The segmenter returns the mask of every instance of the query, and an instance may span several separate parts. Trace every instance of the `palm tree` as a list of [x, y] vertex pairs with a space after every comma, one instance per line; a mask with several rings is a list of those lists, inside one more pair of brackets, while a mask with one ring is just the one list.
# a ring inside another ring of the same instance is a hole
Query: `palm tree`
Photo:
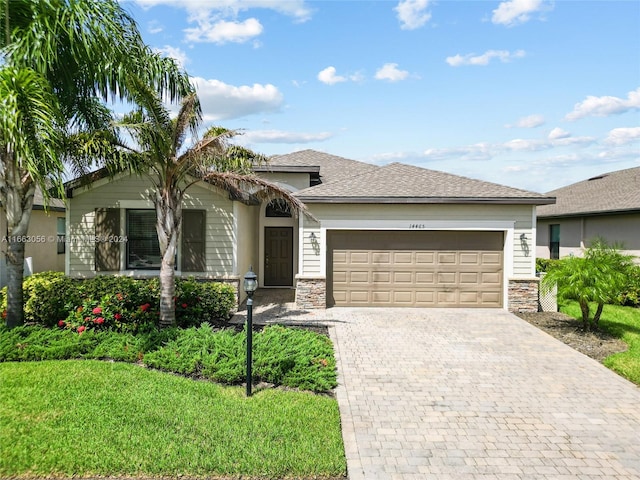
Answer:
[[[182, 221], [182, 203], [186, 190], [197, 182], [204, 181], [230, 193], [233, 198], [241, 198], [249, 194], [262, 201], [278, 198], [283, 199], [294, 213], [303, 212], [307, 214], [305, 206], [288, 192], [273, 184], [251, 174], [254, 164], [266, 160], [264, 156], [228, 142], [240, 132], [220, 127], [211, 127], [198, 141], [197, 134], [201, 119], [199, 102], [195, 92], [184, 98], [177, 116], [172, 118], [158, 95], [141, 82], [137, 82], [138, 93], [135, 98], [138, 107], [115, 125], [131, 139], [131, 145], [120, 140], [120, 158], [126, 158], [121, 164], [148, 178], [154, 190], [151, 198], [156, 211], [156, 227], [162, 259], [160, 271], [160, 326], [165, 327], [175, 325], [175, 261]], [[189, 137], [192, 145], [187, 147], [185, 142]]]
[[[598, 329], [600, 317], [605, 304], [613, 302], [620, 293], [622, 293], [634, 264], [632, 255], [622, 254], [618, 246], [612, 245], [601, 239], [595, 239], [589, 247], [585, 249], [582, 256], [568, 256], [554, 262], [549, 268], [542, 281], [541, 287], [543, 291], [548, 291], [557, 285], [558, 298], [577, 301], [581, 309], [583, 327], [585, 331]], [[596, 308], [593, 318], [590, 317], [590, 303], [596, 303]]]
[[7, 216], [8, 232], [7, 244], [8, 286], [7, 312], [20, 312], [20, 315], [7, 315], [7, 325], [14, 326], [21, 324], [23, 300], [22, 287], [25, 244], [22, 240], [27, 236], [28, 227], [36, 186], [43, 191], [47, 190], [44, 179], [53, 176], [61, 176], [62, 167], [57, 155], [60, 142], [59, 131], [57, 123], [62, 117], [56, 98], [47, 80], [32, 69], [25, 68], [5, 67], [0, 68], [0, 169], [0, 200]]
[[[117, 0], [0, 0], [0, 58], [6, 88], [15, 87], [14, 94], [25, 91], [26, 85], [9, 82], [13, 71], [40, 75], [34, 87], [41, 88], [40, 103], [29, 106], [23, 101], [2, 105], [4, 118], [15, 117], [1, 124], [0, 145], [2, 152], [0, 174], [0, 199], [7, 216], [8, 240], [8, 301], [6, 323], [10, 326], [23, 324], [22, 288], [24, 248], [17, 239], [26, 234], [30, 218], [35, 185], [44, 186], [48, 178], [61, 190], [64, 157], [74, 159], [78, 170], [87, 170], [95, 159], [94, 154], [109, 143], [110, 139], [92, 135], [96, 131], [104, 132], [110, 118], [102, 102], [117, 98], [131, 100], [128, 79], [134, 76], [171, 100], [178, 100], [192, 90], [187, 75], [178, 68], [175, 62], [152, 52], [143, 42], [134, 20], [122, 8]], [[63, 131], [91, 142], [62, 141]], [[48, 108], [53, 114], [50, 122], [42, 121], [41, 114]], [[17, 137], [25, 139], [21, 145], [15, 141]], [[44, 187], [45, 200], [50, 192]], [[35, 148], [34, 139], [38, 139], [39, 148]], [[32, 146], [27, 149], [19, 149], [28, 144]]]

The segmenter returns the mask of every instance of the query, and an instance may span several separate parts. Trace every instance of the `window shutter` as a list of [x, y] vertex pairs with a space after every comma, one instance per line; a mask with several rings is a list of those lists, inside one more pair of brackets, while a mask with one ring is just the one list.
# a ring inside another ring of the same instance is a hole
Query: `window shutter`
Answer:
[[204, 272], [206, 269], [205, 246], [205, 210], [187, 210], [183, 210], [182, 227], [182, 247], [181, 251], [182, 255], [182, 266], [181, 270], [184, 272]]
[[95, 271], [120, 271], [120, 243], [114, 240], [109, 242], [109, 238], [117, 238], [120, 234], [120, 210], [115, 208], [97, 208], [95, 212]]

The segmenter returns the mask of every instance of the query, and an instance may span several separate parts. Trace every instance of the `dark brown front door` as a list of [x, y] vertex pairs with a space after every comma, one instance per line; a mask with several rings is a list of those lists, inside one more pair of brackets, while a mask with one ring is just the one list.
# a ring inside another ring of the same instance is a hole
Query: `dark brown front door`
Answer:
[[293, 286], [293, 227], [265, 227], [265, 271], [264, 280], [265, 286]]

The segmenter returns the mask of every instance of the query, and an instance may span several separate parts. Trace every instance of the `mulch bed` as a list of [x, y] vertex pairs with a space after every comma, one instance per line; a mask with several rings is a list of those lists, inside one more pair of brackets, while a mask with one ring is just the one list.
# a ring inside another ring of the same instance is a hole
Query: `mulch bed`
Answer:
[[535, 313], [515, 313], [521, 318], [578, 351], [600, 362], [605, 358], [615, 353], [626, 351], [628, 347], [626, 343], [619, 339], [601, 331], [591, 332], [585, 332], [582, 328], [582, 322], [560, 312], [537, 312]]

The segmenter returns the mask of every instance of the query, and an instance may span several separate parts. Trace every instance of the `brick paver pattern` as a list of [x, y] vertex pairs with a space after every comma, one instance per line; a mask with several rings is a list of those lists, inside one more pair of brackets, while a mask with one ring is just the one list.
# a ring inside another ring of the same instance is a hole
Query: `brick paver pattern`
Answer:
[[337, 389], [350, 480], [409, 479], [543, 479], [565, 480], [640, 479], [640, 388], [504, 310], [468, 309], [369, 309], [334, 308], [324, 312], [336, 350], [340, 385]]

